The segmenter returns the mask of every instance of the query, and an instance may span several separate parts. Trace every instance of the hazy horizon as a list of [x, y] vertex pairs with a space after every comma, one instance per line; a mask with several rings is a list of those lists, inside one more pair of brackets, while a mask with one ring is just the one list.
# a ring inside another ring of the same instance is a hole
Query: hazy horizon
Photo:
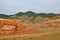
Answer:
[[60, 0], [0, 0], [0, 14], [6, 14], [10, 15], [11, 14], [15, 14], [19, 12], [34, 11], [32, 12], [41, 13], [60, 13]]

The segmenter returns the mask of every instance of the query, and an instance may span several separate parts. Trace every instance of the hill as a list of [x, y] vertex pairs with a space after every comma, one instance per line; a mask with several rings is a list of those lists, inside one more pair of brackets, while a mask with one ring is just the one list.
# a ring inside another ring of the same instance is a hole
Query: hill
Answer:
[[0, 18], [8, 18], [9, 16], [4, 14], [0, 14]]
[[[2, 14], [4, 15], [0, 18], [0, 40], [60, 40], [60, 14], [48, 13], [49, 14], [43, 13], [37, 13], [30, 11], [26, 12], [20, 12], [13, 15], [6, 15]], [[5, 18], [5, 16], [6, 16], [6, 17]]]
[[[17, 24], [15, 23], [17, 20], [16, 21], [13, 21], [11, 20], [9, 21], [9, 23], [7, 22], [8, 20], [5, 21], [5, 22], [3, 22], [5, 20], [1, 21], [0, 23], [2, 23], [2, 22], [5, 23], [8, 25], [9, 24], [12, 25], [12, 24], [15, 25], [15, 24], [18, 25], [18, 30], [15, 29], [13, 32], [11, 32], [12, 30], [10, 30], [10, 33], [8, 33], [9, 32], [8, 30], [5, 30], [5, 31], [4, 30], [2, 31], [0, 30], [0, 34], [1, 34], [1, 31], [3, 33], [3, 35], [0, 35], [1, 37], [0, 38], [2, 40], [4, 39], [4, 40], [10, 40], [11, 38], [12, 40], [37, 40], [38, 39], [38, 40], [60, 40], [60, 19], [55, 19], [54, 20], [52, 19], [52, 20], [45, 21], [40, 24], [40, 25], [38, 25], [36, 24], [36, 25], [34, 25], [32, 27], [26, 27], [26, 25], [20, 23], [20, 24]], [[6, 28], [3, 26], [4, 28]], [[21, 28], [23, 28], [21, 29]], [[15, 30], [17, 30], [15, 31]], [[6, 22], [7, 22], [7, 23]], [[11, 22], [11, 23], [10, 23]], [[12, 26], [13, 27], [13, 26]], [[10, 28], [10, 27], [9, 28]], [[20, 28], [20, 29], [19, 28]], [[4, 33], [3, 33], [4, 32]], [[7, 33], [6, 33], [7, 32]]]
[[30, 22], [34, 24], [34, 23], [38, 23], [41, 22], [41, 21], [46, 19], [46, 20], [50, 19], [56, 15], [57, 14], [51, 13], [46, 14], [48, 13], [37, 13], [30, 11], [26, 11], [28, 12], [20, 12], [13, 15], [11, 15], [10, 14], [9, 19], [16, 19], [24, 21]]

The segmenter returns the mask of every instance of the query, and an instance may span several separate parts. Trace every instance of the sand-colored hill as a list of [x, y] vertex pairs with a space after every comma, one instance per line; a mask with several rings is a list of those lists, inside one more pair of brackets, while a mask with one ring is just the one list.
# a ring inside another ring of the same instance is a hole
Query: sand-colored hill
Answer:
[[[43, 22], [39, 25], [34, 25], [31, 27], [25, 27], [27, 26], [22, 23], [19, 23], [15, 20], [16, 21], [12, 20], [0, 20], [0, 32], [5, 32], [10, 33], [11, 31], [12, 35], [15, 34], [28, 34], [39, 33], [41, 31], [45, 31], [56, 30], [60, 30], [60, 19], [55, 19], [57, 20], [50, 20]], [[13, 31], [13, 32], [12, 33], [12, 31]], [[14, 34], [14, 32], [15, 32], [15, 33]]]
[[40, 26], [40, 27], [45, 28], [57, 28], [55, 29], [60, 28], [60, 19], [56, 19], [54, 20], [49, 20], [41, 23]]
[[[27, 26], [23, 24], [25, 23], [20, 23], [16, 21], [18, 20], [7, 20], [3, 19], [5, 20], [0, 20], [0, 39], [4, 40], [2, 39], [11, 40], [9, 39], [15, 40], [26, 40], [24, 39], [28, 40], [32, 40], [30, 39], [34, 40], [38, 40], [36, 39], [41, 40], [45, 40], [43, 39], [48, 40], [49, 38], [49, 40], [53, 39], [51, 40], [55, 40], [56, 37], [56, 40], [59, 40], [60, 38], [59, 34], [60, 36], [60, 19], [56, 19], [52, 20], [54, 19], [46, 21], [45, 21], [41, 23], [38, 25], [37, 24], [30, 26], [32, 27], [27, 27]], [[13, 36], [12, 37], [12, 35], [13, 35]], [[2, 38], [1, 39], [1, 37], [2, 37]], [[5, 38], [6, 37], [8, 38]]]

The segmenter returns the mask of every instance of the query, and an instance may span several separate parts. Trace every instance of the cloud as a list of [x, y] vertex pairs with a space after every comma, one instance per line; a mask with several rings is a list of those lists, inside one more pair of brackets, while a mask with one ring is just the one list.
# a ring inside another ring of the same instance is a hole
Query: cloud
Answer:
[[36, 12], [49, 12], [60, 13], [60, 0], [0, 0], [0, 13], [11, 14], [12, 14], [16, 13], [20, 11], [26, 11], [30, 10]]

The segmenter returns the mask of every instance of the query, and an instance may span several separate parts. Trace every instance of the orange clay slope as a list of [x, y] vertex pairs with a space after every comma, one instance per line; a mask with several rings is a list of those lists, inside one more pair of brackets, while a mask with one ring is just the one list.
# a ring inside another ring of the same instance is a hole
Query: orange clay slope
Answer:
[[[60, 19], [54, 19], [56, 20], [51, 20], [45, 21], [41, 23], [39, 24], [41, 25], [36, 25], [38, 24], [31, 26], [33, 27], [25, 27], [27, 26], [21, 23], [22, 22], [18, 23], [17, 20], [0, 20], [0, 36], [3, 35], [7, 35], [5, 36], [10, 35], [17, 35], [30, 34], [40, 33], [40, 31], [43, 31], [43, 33], [46, 29], [46, 31], [50, 30], [48, 31], [52, 30], [57, 31], [55, 30], [60, 30]], [[38, 33], [38, 31], [39, 31], [39, 32]]]
[[3, 19], [5, 20], [0, 20], [0, 35], [12, 35], [23, 34], [27, 34], [36, 33], [36, 31], [32, 28], [26, 27], [26, 25], [19, 23], [15, 20], [9, 20]]

